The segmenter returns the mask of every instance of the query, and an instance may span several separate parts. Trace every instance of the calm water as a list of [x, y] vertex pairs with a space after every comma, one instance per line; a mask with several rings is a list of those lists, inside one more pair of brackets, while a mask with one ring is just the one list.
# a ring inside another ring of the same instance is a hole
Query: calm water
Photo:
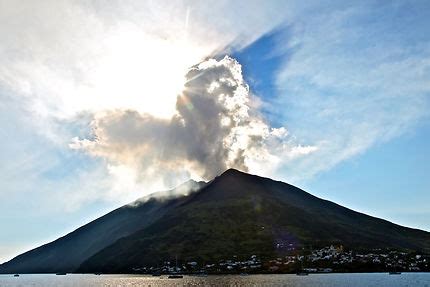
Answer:
[[169, 279], [165, 276], [158, 277], [146, 276], [120, 275], [68, 275], [64, 276], [50, 275], [22, 275], [18, 278], [11, 275], [0, 275], [0, 286], [3, 287], [9, 286], [14, 287], [22, 286], [49, 287], [95, 286], [111, 287], [146, 286], [312, 286], [323, 287], [352, 286], [356, 287], [365, 286], [373, 286], [394, 287], [399, 286], [424, 287], [430, 287], [430, 273], [404, 273], [400, 275], [391, 275], [380, 273], [374, 273], [370, 274], [312, 274], [308, 276], [284, 275], [259, 275], [239, 276], [235, 275], [198, 277], [186, 276], [182, 279]]

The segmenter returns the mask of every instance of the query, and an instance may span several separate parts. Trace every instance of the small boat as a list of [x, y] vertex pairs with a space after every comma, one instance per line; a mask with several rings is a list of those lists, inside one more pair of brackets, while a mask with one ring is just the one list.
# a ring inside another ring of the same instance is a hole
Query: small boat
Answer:
[[21, 275], [17, 274], [14, 274], [14, 277], [19, 277]]
[[63, 272], [60, 272], [56, 273], [56, 275], [65, 275], [68, 273]]
[[388, 275], [399, 275], [402, 273], [398, 271], [392, 271], [388, 273], [390, 274]]
[[306, 271], [305, 270], [303, 266], [303, 262], [302, 259], [298, 259], [300, 260], [301, 268], [296, 274], [298, 276], [306, 276], [310, 274]]
[[168, 279], [176, 279], [183, 278], [183, 275], [177, 274], [170, 274], [168, 277]]
[[183, 278], [183, 275], [179, 274], [178, 263], [177, 256], [175, 256], [175, 262], [176, 260], [175, 267], [175, 271], [173, 273], [169, 274], [168, 279], [176, 279]]

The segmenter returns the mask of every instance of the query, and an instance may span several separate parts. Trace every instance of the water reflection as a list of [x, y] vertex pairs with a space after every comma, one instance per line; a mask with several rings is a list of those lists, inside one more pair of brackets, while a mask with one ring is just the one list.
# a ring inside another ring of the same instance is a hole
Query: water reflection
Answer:
[[0, 275], [0, 287], [19, 287], [23, 286], [46, 287], [75, 287], [79, 286], [100, 287], [118, 287], [149, 286], [153, 287], [162, 286], [232, 286], [236, 287], [245, 286], [300, 286], [323, 287], [352, 286], [356, 287], [365, 286], [375, 286], [386, 287], [405, 286], [430, 287], [430, 273], [404, 273], [399, 276], [391, 276], [386, 273], [376, 273], [368, 274], [314, 274], [307, 276], [298, 276], [290, 274], [284, 275], [258, 275], [240, 276], [236, 275], [216, 276], [199, 277], [195, 276], [185, 276], [181, 279], [170, 279], [166, 276], [157, 277], [147, 276], [121, 275], [85, 275], [71, 274], [65, 276], [47, 275], [22, 275], [18, 277], [11, 275]]

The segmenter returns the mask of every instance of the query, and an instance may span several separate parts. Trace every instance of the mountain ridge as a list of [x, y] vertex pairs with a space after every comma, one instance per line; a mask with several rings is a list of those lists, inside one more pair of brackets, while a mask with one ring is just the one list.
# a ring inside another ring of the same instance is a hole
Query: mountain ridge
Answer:
[[[173, 199], [178, 198], [187, 188], [189, 192], [198, 187], [202, 187], [205, 183], [190, 180], [173, 189], [150, 194], [113, 210], [102, 216], [93, 220], [57, 239], [25, 252], [0, 265], [0, 273], [48, 273], [71, 272], [78, 268], [82, 260], [82, 257], [89, 256], [124, 236], [129, 235], [138, 230], [156, 218], [149, 217], [158, 210], [164, 208], [168, 199], [171, 205]], [[150, 220], [145, 222], [145, 218]], [[157, 216], [161, 216], [160, 212]]]
[[[372, 248], [395, 248], [407, 250], [421, 249], [430, 250], [430, 233], [399, 226], [387, 221], [356, 212], [329, 201], [320, 199], [294, 186], [278, 181], [251, 175], [233, 170], [229, 170], [216, 178], [177, 207], [146, 228], [118, 241], [102, 250], [84, 262], [77, 271], [82, 272], [129, 272], [135, 266], [155, 265], [164, 260], [168, 261], [173, 259], [175, 254], [184, 260], [214, 262], [234, 256], [245, 258], [255, 254], [263, 258], [272, 258], [284, 254], [284, 250], [275, 249], [274, 246], [292, 244], [298, 248], [307, 244], [320, 245], [340, 244], [351, 247]], [[425, 238], [415, 240], [413, 236]]]
[[[255, 253], [264, 259], [284, 254], [285, 250], [276, 247], [291, 244], [298, 248], [307, 244], [318, 246], [330, 244], [338, 244], [363, 248], [382, 247], [430, 252], [430, 233], [422, 230], [405, 227], [349, 209], [330, 201], [319, 198], [290, 184], [230, 169], [207, 183], [199, 183], [199, 189], [181, 197], [164, 197], [163, 200], [150, 199], [130, 209], [125, 205], [93, 221], [109, 217], [109, 224], [99, 227], [98, 231], [105, 236], [118, 229], [124, 231], [101, 244], [91, 236], [73, 238], [74, 231], [54, 241], [68, 239], [76, 245], [77, 255], [72, 264], [47, 264], [49, 257], [54, 263], [60, 258], [67, 258], [67, 250], [59, 248], [46, 252], [46, 247], [42, 246], [20, 255], [8, 262], [0, 265], [0, 273], [81, 272], [130, 272], [133, 267], [157, 263], [161, 260], [171, 260], [176, 255], [188, 260], [217, 261], [233, 254], [243, 258]], [[79, 248], [83, 241], [88, 241], [85, 246], [96, 246], [89, 251]], [[90, 223], [82, 227], [88, 228]]]

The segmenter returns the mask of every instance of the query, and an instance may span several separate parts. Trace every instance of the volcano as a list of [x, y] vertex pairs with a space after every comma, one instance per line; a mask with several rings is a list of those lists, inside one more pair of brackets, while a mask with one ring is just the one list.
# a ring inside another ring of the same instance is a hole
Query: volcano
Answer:
[[[341, 245], [346, 248], [367, 250], [379, 248], [430, 253], [430, 232], [404, 227], [385, 220], [366, 215], [312, 195], [290, 184], [230, 169], [207, 183], [190, 181], [174, 190], [157, 196], [147, 197], [113, 211], [52, 242], [22, 254], [5, 263], [0, 266], [0, 273], [29, 273], [86, 272], [121, 273], [129, 272], [136, 266], [156, 265], [160, 262], [178, 257], [185, 261], [216, 262], [234, 256], [238, 258], [248, 258], [253, 255], [264, 259], [277, 258], [292, 249], [298, 250], [307, 246], [317, 246]], [[186, 195], [182, 195], [184, 188], [195, 190]]]

